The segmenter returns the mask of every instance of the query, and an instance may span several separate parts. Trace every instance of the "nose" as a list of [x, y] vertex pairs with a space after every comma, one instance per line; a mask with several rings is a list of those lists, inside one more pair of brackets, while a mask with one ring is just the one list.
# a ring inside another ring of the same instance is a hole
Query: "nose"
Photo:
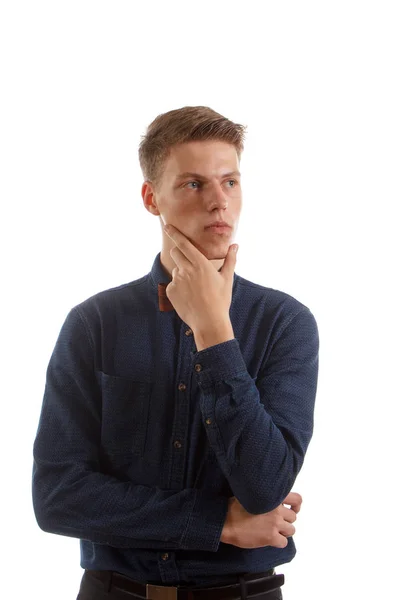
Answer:
[[218, 182], [212, 185], [211, 188], [209, 195], [209, 199], [215, 203], [219, 207], [224, 209], [226, 207], [227, 199], [225, 192], [223, 190]]

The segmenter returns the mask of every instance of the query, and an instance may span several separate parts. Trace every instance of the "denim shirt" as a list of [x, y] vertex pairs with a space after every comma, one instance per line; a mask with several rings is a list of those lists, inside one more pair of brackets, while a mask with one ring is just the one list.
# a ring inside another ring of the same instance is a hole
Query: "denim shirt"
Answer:
[[162, 266], [159, 252], [147, 276], [98, 293], [74, 306], [65, 317], [47, 368], [43, 402], [33, 449], [32, 497], [35, 515], [40, 528], [46, 532], [80, 538], [81, 568], [117, 571], [141, 582], [165, 585], [207, 585], [236, 582], [238, 573], [262, 572], [293, 559], [297, 550], [292, 536], [284, 549], [268, 546], [246, 549], [219, 541], [228, 509], [228, 499], [234, 495], [249, 514], [262, 514], [277, 508], [292, 490], [313, 433], [314, 409], [317, 386], [319, 341], [317, 323], [308, 307], [286, 293], [254, 283], [234, 273], [230, 316], [235, 338], [197, 352], [193, 333], [165, 298], [164, 288], [172, 279]]

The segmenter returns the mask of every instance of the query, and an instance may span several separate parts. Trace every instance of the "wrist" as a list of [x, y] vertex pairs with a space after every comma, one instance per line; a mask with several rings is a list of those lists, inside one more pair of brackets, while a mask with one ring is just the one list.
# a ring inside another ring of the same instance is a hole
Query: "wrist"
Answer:
[[220, 541], [224, 543], [231, 544], [233, 543], [232, 536], [232, 532], [230, 520], [230, 507], [234, 499], [234, 497], [232, 497], [228, 499], [228, 505], [227, 512], [224, 524], [222, 530], [221, 534]]
[[220, 541], [220, 542], [224, 543], [229, 544], [231, 543], [230, 539], [230, 531], [227, 525], [225, 524], [223, 527], [221, 534]]
[[194, 333], [194, 339], [197, 347], [197, 351], [200, 351], [205, 348], [229, 341], [234, 339], [234, 332], [232, 327], [231, 322], [227, 322], [216, 325], [212, 328], [208, 328], [208, 330], [196, 331]]

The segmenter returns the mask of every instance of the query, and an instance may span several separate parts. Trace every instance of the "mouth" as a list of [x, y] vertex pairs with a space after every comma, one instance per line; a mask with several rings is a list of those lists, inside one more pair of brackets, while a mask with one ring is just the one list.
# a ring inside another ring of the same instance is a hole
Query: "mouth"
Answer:
[[205, 231], [215, 234], [230, 234], [231, 232], [231, 227], [227, 226], [223, 226], [218, 225], [214, 226], [209, 226], [205, 228]]

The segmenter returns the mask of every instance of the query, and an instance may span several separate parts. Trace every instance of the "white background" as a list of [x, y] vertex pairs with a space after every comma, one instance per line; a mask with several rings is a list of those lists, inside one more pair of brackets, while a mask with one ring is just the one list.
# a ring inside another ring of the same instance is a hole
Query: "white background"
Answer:
[[2, 598], [75, 599], [82, 575], [78, 540], [42, 532], [36, 523], [31, 502], [32, 447], [40, 412], [47, 365], [62, 323], [71, 307], [97, 292], [144, 276], [161, 248], [160, 220], [145, 210], [140, 193], [142, 181], [137, 152], [141, 134], [158, 114], [187, 105], [207, 105], [234, 121], [249, 126], [242, 162], [243, 207], [236, 241], [240, 244], [236, 272], [251, 281], [289, 293], [312, 309], [320, 330], [320, 365], [314, 432], [302, 470], [293, 488], [304, 500], [295, 526], [296, 558], [275, 570], [285, 573], [284, 600], [393, 598], [397, 591], [397, 483], [398, 325], [398, 220], [393, 216], [398, 204], [399, 126], [398, 60], [399, 52], [397, 3], [384, 1], [206, 2], [47, 1], [21, 2], [14, 0], [0, 4], [1, 94], [1, 220], [2, 290], [1, 299], [2, 399], [1, 442]]

